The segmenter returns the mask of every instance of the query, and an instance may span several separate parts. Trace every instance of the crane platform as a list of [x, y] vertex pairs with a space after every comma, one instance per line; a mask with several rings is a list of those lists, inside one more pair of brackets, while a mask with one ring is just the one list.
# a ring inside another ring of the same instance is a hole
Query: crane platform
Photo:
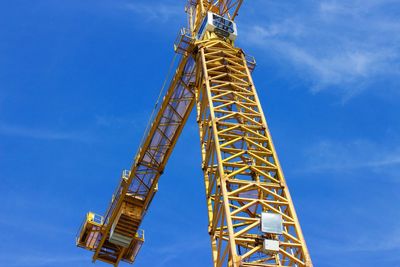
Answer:
[[[112, 198], [108, 214], [115, 209], [120, 201], [121, 204], [114, 220], [112, 221], [92, 212], [88, 212], [80, 228], [76, 238], [76, 245], [89, 251], [98, 252], [95, 259], [117, 266], [121, 260], [129, 263], [133, 263], [144, 242], [144, 230], [138, 229], [143, 217], [145, 198], [139, 194], [129, 193], [122, 195], [123, 188], [127, 185], [127, 173], [125, 170], [120, 184]], [[107, 227], [111, 230], [106, 231]]]

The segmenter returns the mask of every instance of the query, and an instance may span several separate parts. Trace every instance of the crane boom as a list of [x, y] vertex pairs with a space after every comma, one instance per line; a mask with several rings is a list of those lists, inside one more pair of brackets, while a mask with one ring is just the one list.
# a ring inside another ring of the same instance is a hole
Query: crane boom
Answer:
[[[93, 228], [90, 223], [83, 226], [77, 241], [78, 245], [87, 249], [94, 251], [93, 261], [100, 260], [117, 266], [120, 260], [132, 263], [144, 240], [142, 236], [136, 235], [142, 220], [157, 190], [157, 184], [172, 151], [194, 104], [194, 93], [190, 90], [192, 81], [194, 77], [195, 63], [191, 56], [186, 55], [181, 58], [178, 68], [164, 97], [161, 105], [152, 123], [129, 171], [124, 171], [119, 185], [107, 211], [98, 228]], [[130, 225], [131, 229], [125, 229], [124, 232], [129, 231], [130, 238], [125, 246], [119, 246], [109, 240], [113, 238], [111, 229], [124, 228], [124, 225]], [[130, 211], [134, 216], [129, 216]]]
[[188, 28], [181, 31], [175, 44], [175, 51], [180, 57], [178, 66], [160, 106], [147, 130], [130, 170], [123, 171], [119, 184], [104, 217], [89, 212], [77, 235], [77, 245], [93, 252], [93, 261], [99, 260], [117, 266], [122, 261], [133, 263], [144, 241], [144, 231], [139, 228], [157, 190], [159, 180], [181, 132], [194, 106], [196, 106], [202, 155], [202, 165], [206, 190], [210, 234], [214, 267], [283, 266], [313, 267], [289, 191], [286, 184], [251, 75], [256, 62], [233, 44], [237, 34], [235, 20], [243, 0], [189, 0], [186, 9], [189, 18]]

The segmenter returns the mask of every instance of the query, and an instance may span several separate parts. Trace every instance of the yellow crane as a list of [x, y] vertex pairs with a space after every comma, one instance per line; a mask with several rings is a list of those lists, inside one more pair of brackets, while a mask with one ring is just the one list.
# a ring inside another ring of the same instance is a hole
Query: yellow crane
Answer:
[[196, 107], [199, 128], [202, 162], [208, 211], [208, 232], [210, 236], [214, 267], [284, 266], [309, 267], [313, 266], [284, 176], [281, 168], [251, 75], [256, 61], [233, 44], [238, 35], [235, 19], [244, 0], [189, 0], [185, 10], [188, 15], [188, 27], [181, 30], [175, 45], [175, 51], [180, 58], [178, 66], [162, 101], [149, 126], [130, 170], [123, 171], [119, 185], [104, 216], [89, 212], [79, 231], [76, 242], [78, 246], [93, 251], [93, 261], [99, 260], [117, 266], [122, 261], [133, 263], [144, 241], [144, 231], [139, 228], [157, 190], [157, 184], [180, 134], [193, 108]]

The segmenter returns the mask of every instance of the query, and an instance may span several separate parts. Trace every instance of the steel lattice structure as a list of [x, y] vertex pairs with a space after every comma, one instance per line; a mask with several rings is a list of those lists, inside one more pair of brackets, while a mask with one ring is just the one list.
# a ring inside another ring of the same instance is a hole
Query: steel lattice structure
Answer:
[[[100, 260], [118, 266], [121, 260], [133, 263], [144, 241], [144, 234], [139, 228], [146, 212], [157, 190], [158, 181], [163, 172], [169, 157], [194, 106], [196, 107], [199, 127], [202, 159], [208, 211], [209, 229], [214, 267], [283, 266], [313, 267], [288, 188], [274, 147], [268, 127], [251, 75], [256, 62], [245, 55], [242, 49], [235, 47], [232, 40], [215, 32], [207, 31], [201, 40], [195, 38], [208, 11], [226, 17], [232, 22], [237, 15], [242, 1], [220, 1], [190, 0], [186, 9], [189, 20], [189, 29], [182, 30], [175, 45], [175, 51], [181, 56], [175, 75], [171, 80], [162, 102], [148, 129], [131, 169], [123, 172], [121, 180], [104, 217], [89, 213], [79, 232], [77, 239], [77, 245], [94, 252], [93, 261]], [[265, 233], [260, 230], [261, 214], [270, 212], [282, 216], [283, 230], [281, 234]], [[266, 239], [279, 241], [279, 248], [275, 253], [264, 249], [263, 242]]]

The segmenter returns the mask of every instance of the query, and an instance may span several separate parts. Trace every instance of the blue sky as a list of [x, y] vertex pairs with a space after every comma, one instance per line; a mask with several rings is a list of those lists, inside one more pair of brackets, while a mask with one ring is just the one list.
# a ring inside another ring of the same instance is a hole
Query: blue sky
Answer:
[[[9, 267], [41, 266], [92, 266], [89, 253], [74, 246], [74, 236], [87, 211], [104, 212], [118, 181], [121, 170], [129, 167], [173, 56], [172, 44], [179, 29], [185, 24], [184, 1], [105, 0], [71, 1], [49, 0], [25, 1], [3, 1], [0, 13], [0, 211], [0, 226], [3, 232], [0, 247], [0, 266]], [[315, 267], [351, 267], [400, 266], [400, 193], [400, 89], [400, 4], [398, 0], [375, 0], [269, 1], [256, 0], [245, 2], [238, 18], [239, 36], [238, 44], [257, 59], [258, 64], [254, 78], [295, 203]], [[204, 191], [201, 171], [197, 127], [193, 115], [184, 130], [159, 185], [159, 191], [143, 224], [147, 239], [135, 266], [173, 267], [184, 266], [211, 266]]]

